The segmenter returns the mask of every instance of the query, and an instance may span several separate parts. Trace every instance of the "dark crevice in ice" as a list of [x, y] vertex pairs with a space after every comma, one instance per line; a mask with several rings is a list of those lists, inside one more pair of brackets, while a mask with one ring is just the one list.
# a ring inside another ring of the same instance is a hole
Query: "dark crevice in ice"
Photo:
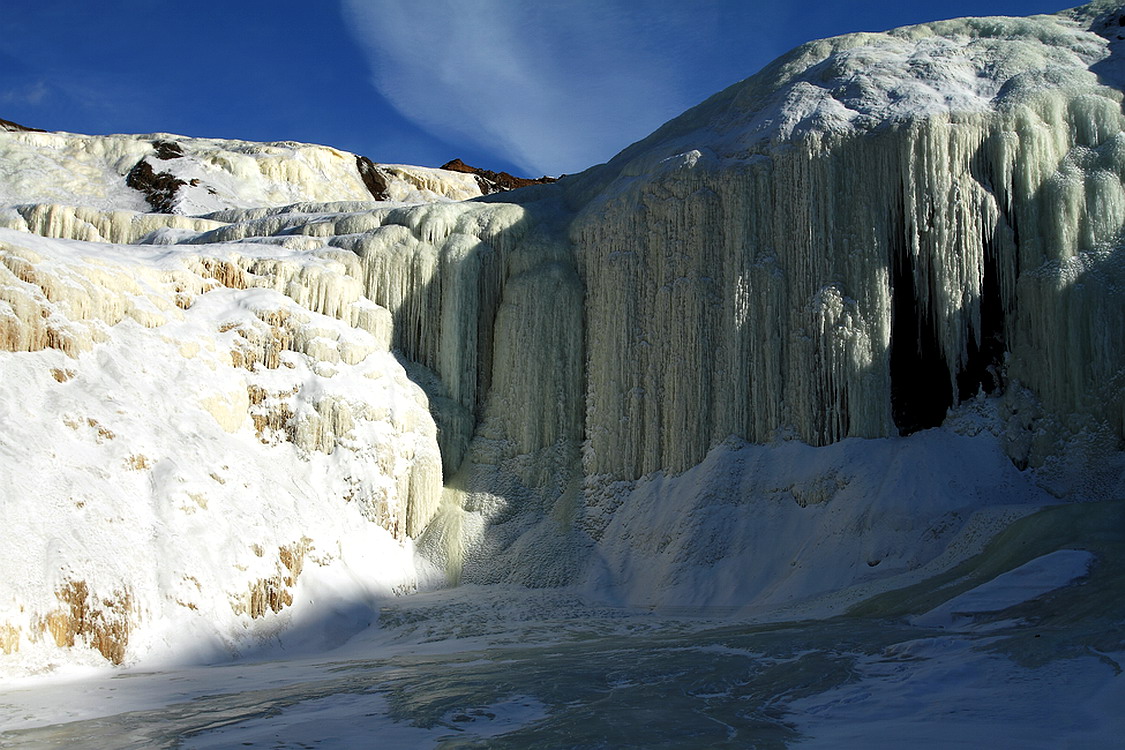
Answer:
[[1000, 272], [995, 243], [987, 240], [984, 245], [984, 263], [980, 307], [980, 329], [977, 336], [969, 337], [966, 363], [957, 376], [958, 396], [959, 401], [970, 399], [981, 391], [991, 394], [1002, 390], [1002, 370], [1004, 354], [1006, 349], [1005, 332], [1005, 312], [1001, 293]]
[[892, 417], [901, 434], [905, 435], [940, 425], [953, 403], [953, 391], [950, 370], [942, 353], [934, 323], [920, 306], [915, 286], [915, 259], [903, 240], [904, 232], [896, 231], [893, 235], [899, 239], [899, 246], [892, 249], [891, 268], [892, 313], [889, 361], [891, 384]]

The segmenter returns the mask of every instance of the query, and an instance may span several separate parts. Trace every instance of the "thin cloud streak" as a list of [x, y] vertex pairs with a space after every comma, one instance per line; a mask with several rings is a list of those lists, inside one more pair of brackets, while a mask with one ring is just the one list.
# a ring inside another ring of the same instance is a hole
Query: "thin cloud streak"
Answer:
[[643, 7], [634, 0], [507, 2], [503, 0], [430, 0], [409, 5], [393, 0], [342, 0], [345, 20], [371, 65], [373, 86], [406, 117], [436, 136], [449, 140], [467, 140], [535, 174], [578, 171], [605, 160], [695, 102], [678, 60], [706, 43], [707, 12], [654, 1]]
[[7, 104], [14, 103], [26, 104], [34, 106], [41, 104], [48, 93], [48, 87], [41, 81], [37, 81], [26, 86], [9, 89], [0, 93], [0, 102]]

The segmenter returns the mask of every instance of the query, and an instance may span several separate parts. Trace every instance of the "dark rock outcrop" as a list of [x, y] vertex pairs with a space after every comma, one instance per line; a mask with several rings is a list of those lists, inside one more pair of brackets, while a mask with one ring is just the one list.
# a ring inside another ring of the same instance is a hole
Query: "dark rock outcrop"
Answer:
[[156, 158], [160, 160], [169, 160], [184, 157], [182, 147], [178, 142], [158, 140], [153, 142]]
[[455, 159], [442, 165], [442, 169], [475, 175], [482, 192], [486, 195], [511, 190], [531, 185], [552, 183], [558, 179], [546, 176], [534, 179], [518, 177], [506, 172], [496, 172], [475, 167], [469, 166], [459, 159]]
[[25, 126], [8, 120], [0, 119], [0, 130], [3, 130], [11, 132], [47, 132], [41, 129]]
[[188, 183], [167, 172], [156, 172], [146, 158], [137, 163], [126, 176], [126, 185], [143, 193], [146, 200], [152, 208], [152, 213], [172, 213], [174, 200], [178, 190]]
[[388, 175], [365, 156], [356, 155], [356, 164], [358, 173], [368, 190], [376, 201], [385, 201], [390, 199], [388, 193]]

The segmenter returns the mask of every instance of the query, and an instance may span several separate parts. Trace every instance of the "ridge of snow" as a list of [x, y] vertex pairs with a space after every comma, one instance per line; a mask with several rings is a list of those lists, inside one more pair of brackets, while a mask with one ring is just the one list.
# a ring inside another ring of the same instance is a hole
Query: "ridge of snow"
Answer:
[[[175, 214], [196, 215], [232, 208], [279, 206], [308, 201], [374, 201], [359, 175], [355, 155], [330, 147], [292, 142], [260, 143], [225, 139], [191, 138], [167, 133], [95, 136], [58, 132], [4, 132], [0, 132], [0, 206], [43, 203], [78, 205], [104, 210], [149, 211], [143, 195], [125, 184], [125, 176], [143, 159], [158, 173], [164, 172], [185, 183], [177, 192], [174, 203]], [[390, 177], [387, 191], [392, 201], [407, 203], [468, 199], [482, 194], [473, 176], [408, 165], [382, 165]], [[158, 144], [172, 144], [181, 155], [165, 150], [163, 159]]]

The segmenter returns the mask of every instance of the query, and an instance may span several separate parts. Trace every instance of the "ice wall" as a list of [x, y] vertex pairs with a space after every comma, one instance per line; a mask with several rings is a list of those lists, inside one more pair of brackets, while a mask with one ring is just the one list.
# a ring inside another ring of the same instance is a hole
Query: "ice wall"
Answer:
[[[681, 594], [717, 571], [710, 563], [734, 549], [728, 583], [774, 560], [773, 536], [818, 514], [800, 501], [773, 520], [762, 493], [773, 485], [703, 492], [707, 503], [745, 503], [735, 514], [744, 527], [699, 516], [706, 535], [682, 530], [696, 484], [724, 483], [698, 467], [729, 436], [775, 445], [793, 439], [815, 446], [911, 433], [944, 423], [950, 409], [984, 391], [999, 421], [988, 424], [1018, 467], [1058, 460], [1081, 472], [1073, 445], [1103, 458], [1122, 449], [1125, 370], [1122, 229], [1124, 203], [1119, 34], [1125, 14], [1090, 10], [1053, 17], [953, 21], [811, 43], [665, 126], [609, 163], [532, 195], [528, 203], [554, 201], [563, 218], [532, 215], [555, 231], [550, 244], [581, 290], [584, 369], [580, 409], [563, 435], [582, 435], [578, 482], [563, 450], [515, 453], [496, 447], [537, 428], [527, 416], [568, 410], [572, 393], [519, 368], [520, 359], [494, 356], [492, 404], [519, 403], [507, 425], [500, 410], [486, 409], [469, 454], [474, 473], [450, 525], [461, 530], [453, 548], [443, 528], [431, 536], [466, 580], [541, 585], [589, 575], [603, 588], [606, 560], [613, 560], [612, 585], [691, 578]], [[567, 348], [559, 327], [532, 334], [524, 339], [541, 363]], [[924, 499], [903, 497], [906, 528], [929, 528]], [[858, 544], [876, 543], [887, 509], [867, 525], [850, 525]], [[554, 323], [572, 316], [558, 296], [536, 294]], [[763, 573], [757, 595], [782, 579]], [[679, 484], [665, 478], [691, 470], [696, 478]], [[825, 475], [822, 501], [838, 495]], [[1093, 492], [1117, 491], [1120, 475]], [[685, 561], [704, 560], [695, 578]], [[513, 277], [503, 299], [517, 301]], [[656, 507], [668, 512], [651, 524]]]
[[981, 389], [1028, 386], [1051, 412], [1107, 421], [1119, 441], [1123, 435], [1122, 388], [1120, 233], [1125, 212], [1125, 145], [1120, 90], [1105, 85], [1089, 67], [1107, 58], [1107, 42], [1065, 18], [965, 20], [813, 43], [686, 114], [585, 179], [601, 183], [570, 229], [582, 278], [587, 286], [587, 471], [634, 477], [662, 469], [681, 471], [699, 462], [710, 447], [732, 433], [760, 443], [789, 435], [818, 446], [851, 436], [875, 437], [940, 425], [948, 407]]
[[529, 233], [537, 208], [503, 203], [467, 203], [381, 209], [327, 215], [286, 212], [232, 224], [200, 238], [244, 241], [256, 235], [324, 237], [326, 254], [345, 265], [348, 275], [358, 281], [364, 296], [390, 311], [394, 321], [392, 345], [423, 370], [414, 375], [426, 385], [438, 424], [447, 477], [457, 469], [488, 406], [506, 426], [503, 435], [513, 443], [508, 453], [526, 455], [560, 440], [581, 440], [582, 343], [582, 291], [565, 245], [541, 230]]

